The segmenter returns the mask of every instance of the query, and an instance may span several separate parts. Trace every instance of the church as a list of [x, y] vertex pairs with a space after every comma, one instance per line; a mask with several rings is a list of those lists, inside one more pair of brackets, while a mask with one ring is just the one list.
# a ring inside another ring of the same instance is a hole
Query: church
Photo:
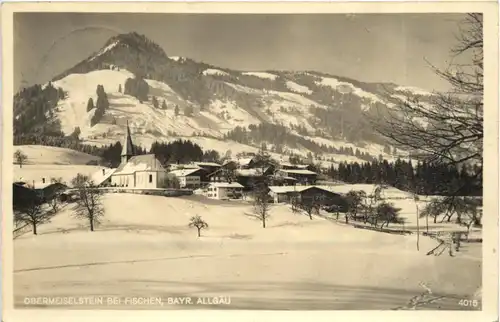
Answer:
[[160, 161], [156, 158], [154, 154], [139, 155], [135, 155], [135, 153], [129, 126], [127, 121], [126, 133], [121, 155], [121, 162], [117, 169], [111, 174], [111, 186], [134, 188], [161, 188], [163, 183], [167, 176], [167, 171], [162, 165]]

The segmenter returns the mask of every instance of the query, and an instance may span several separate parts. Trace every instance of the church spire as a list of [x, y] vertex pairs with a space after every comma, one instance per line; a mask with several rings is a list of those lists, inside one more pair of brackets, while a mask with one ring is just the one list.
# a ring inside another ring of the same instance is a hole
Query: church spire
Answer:
[[130, 130], [129, 125], [127, 119], [127, 125], [126, 132], [125, 141], [123, 145], [121, 156], [121, 162], [124, 163], [128, 162], [129, 159], [133, 156], [134, 156], [134, 147], [132, 142]]

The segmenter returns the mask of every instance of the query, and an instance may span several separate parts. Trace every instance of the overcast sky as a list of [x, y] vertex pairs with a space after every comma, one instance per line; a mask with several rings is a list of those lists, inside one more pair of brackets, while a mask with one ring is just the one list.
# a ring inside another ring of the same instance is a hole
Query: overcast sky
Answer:
[[403, 85], [415, 86], [430, 90], [446, 90], [448, 85], [431, 71], [426, 60], [439, 67], [445, 67], [450, 60], [449, 49], [455, 42], [455, 36], [458, 31], [457, 23], [461, 16], [456, 14], [373, 14], [351, 15], [338, 14], [270, 15], [158, 14], [32, 13], [16, 13], [14, 17], [14, 84], [16, 89], [23, 86], [46, 82], [53, 77], [99, 50], [110, 37], [120, 33], [135, 31], [146, 36], [161, 46], [168, 56], [183, 56], [218, 66], [241, 70], [316, 70], [369, 82], [392, 82]]

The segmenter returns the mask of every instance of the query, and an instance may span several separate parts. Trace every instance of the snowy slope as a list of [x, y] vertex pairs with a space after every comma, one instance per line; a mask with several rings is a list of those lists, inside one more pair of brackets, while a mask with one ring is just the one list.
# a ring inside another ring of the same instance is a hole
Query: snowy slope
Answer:
[[[102, 70], [91, 72], [87, 74], [72, 74], [54, 83], [68, 92], [68, 99], [59, 102], [57, 114], [61, 122], [63, 132], [70, 133], [78, 126], [81, 130], [81, 139], [103, 136], [110, 138], [119, 137], [123, 134], [124, 126], [128, 120], [133, 131], [138, 135], [152, 134], [160, 140], [168, 136], [169, 130], [183, 135], [191, 135], [201, 129], [207, 134], [220, 135], [219, 128], [214, 120], [196, 111], [193, 117], [187, 117], [183, 115], [183, 110], [190, 102], [183, 100], [166, 84], [152, 80], [146, 80], [150, 86], [150, 96], [156, 96], [159, 101], [165, 101], [168, 106], [167, 110], [154, 109], [151, 102], [140, 103], [136, 98], [118, 92], [119, 85], [123, 87], [127, 78], [134, 77], [131, 73], [123, 69], [119, 71], [113, 70]], [[86, 112], [87, 100], [92, 97], [95, 103], [97, 97], [95, 93], [97, 85], [103, 85], [110, 103], [110, 108], [106, 111], [104, 120], [93, 127], [90, 126], [90, 120], [95, 110]], [[181, 112], [178, 116], [174, 115], [174, 105], [178, 105]]]
[[296, 83], [291, 81], [287, 81], [286, 84], [289, 89], [294, 92], [306, 94], [312, 94], [312, 91], [306, 86], [300, 85]]
[[341, 81], [335, 78], [331, 77], [321, 77], [321, 80], [316, 82], [317, 85], [322, 86], [327, 86], [338, 91], [342, 93], [351, 93], [363, 99], [367, 100], [368, 104], [361, 105], [363, 110], [368, 110], [370, 107], [369, 103], [384, 103], [384, 101], [377, 95], [359, 88], [350, 83]]
[[203, 71], [203, 75], [220, 75], [225, 76], [229, 75], [228, 73], [218, 69], [207, 69]]
[[275, 80], [277, 77], [277, 75], [266, 72], [244, 72], [243, 75], [253, 76], [265, 79]]
[[[237, 103], [229, 99], [225, 100], [215, 99], [202, 111], [192, 103], [183, 99], [167, 84], [154, 80], [145, 80], [150, 87], [149, 96], [155, 96], [161, 104], [164, 100], [168, 110], [154, 108], [151, 101], [141, 103], [134, 97], [118, 92], [120, 86], [124, 88], [125, 80], [134, 76], [125, 69], [118, 70], [99, 70], [84, 74], [73, 74], [53, 83], [68, 93], [67, 99], [59, 101], [56, 113], [64, 133], [71, 134], [77, 126], [81, 129], [80, 139], [93, 144], [109, 144], [123, 139], [127, 119], [136, 143], [148, 147], [155, 141], [170, 141], [174, 138], [183, 137], [195, 142], [200, 141], [204, 149], [213, 149], [223, 153], [233, 149], [235, 153], [252, 151], [256, 149], [245, 145], [218, 140], [222, 135], [238, 126], [245, 127], [262, 122], [262, 117], [266, 117], [268, 122], [286, 125], [301, 125], [313, 132], [316, 128], [308, 122], [312, 116], [308, 109], [309, 105], [325, 109], [326, 107], [297, 93], [260, 90], [230, 83], [226, 83], [239, 92], [261, 95], [265, 103], [266, 111], [257, 109], [251, 110], [240, 108]], [[102, 120], [91, 128], [90, 121], [95, 110], [87, 111], [87, 103], [89, 98], [97, 101], [96, 89], [98, 85], [103, 85], [108, 97], [110, 106]], [[184, 110], [187, 105], [195, 106], [193, 116], [184, 116]], [[335, 156], [336, 161], [361, 161], [355, 157]], [[295, 153], [306, 155], [309, 150], [299, 150]], [[179, 106], [179, 115], [175, 115], [174, 106]], [[213, 138], [197, 138], [199, 134], [206, 135]], [[323, 138], [333, 146], [340, 145]]]
[[41, 164], [74, 165], [84, 165], [91, 161], [98, 161], [99, 157], [69, 149], [56, 147], [36, 145], [22, 145], [20, 146], [14, 146], [15, 151], [19, 150], [27, 156], [26, 164]]

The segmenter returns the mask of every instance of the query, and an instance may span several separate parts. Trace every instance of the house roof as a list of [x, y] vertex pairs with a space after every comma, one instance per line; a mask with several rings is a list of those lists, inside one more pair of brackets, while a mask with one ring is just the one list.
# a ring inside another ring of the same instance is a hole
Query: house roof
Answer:
[[186, 169], [190, 169], [188, 170], [194, 169], [198, 170], [202, 168], [194, 164], [169, 164], [168, 167], [170, 171], [181, 170]]
[[298, 164], [294, 164], [288, 163], [284, 162], [286, 163], [281, 163], [281, 166], [284, 166], [297, 169], [307, 169], [308, 166], [309, 168], [309, 165]]
[[183, 177], [188, 176], [197, 172], [201, 170], [200, 168], [196, 168], [192, 169], [182, 169], [170, 171], [168, 174], [175, 175], [173, 176], [179, 177]]
[[269, 166], [263, 169], [259, 168], [243, 169], [238, 169], [236, 170], [236, 174], [239, 176], [248, 177], [252, 177], [266, 175], [266, 173], [269, 174], [268, 172], [269, 170], [273, 170], [273, 166]]
[[24, 186], [24, 187], [36, 190], [42, 190], [52, 186], [66, 186], [65, 184], [54, 182], [46, 181], [44, 184], [41, 180], [40, 182], [34, 182], [34, 186], [33, 183], [28, 183], [21, 185]]
[[44, 189], [49, 186], [53, 184], [53, 183], [48, 180], [47, 179], [45, 183], [41, 181], [32, 183], [30, 185], [29, 183], [27, 184], [28, 186], [33, 188], [34, 189]]
[[[101, 169], [101, 170], [97, 171], [96, 172], [92, 174], [90, 179], [94, 182], [95, 185], [99, 185], [111, 177], [111, 175], [118, 169]], [[103, 175], [103, 171], [101, 171], [104, 170], [104, 174]]]
[[313, 175], [317, 175], [317, 173], [309, 170], [303, 169], [280, 169], [280, 171], [288, 173], [298, 174]]
[[126, 163], [119, 166], [113, 174], [132, 174], [138, 171], [165, 171], [160, 161], [156, 158], [154, 154], [148, 154], [142, 155], [134, 156]]
[[195, 165], [200, 166], [204, 166], [217, 167], [221, 167], [221, 165], [217, 163], [213, 162], [194, 162]]
[[237, 164], [237, 162], [235, 160], [231, 159], [227, 160], [225, 160], [222, 165], [223, 166], [225, 166], [231, 163]]
[[242, 188], [244, 187], [240, 184], [236, 182], [230, 182], [232, 183], [224, 182], [216, 182], [214, 183], [210, 183], [210, 186], [215, 187], [232, 188]]
[[312, 188], [314, 188], [318, 189], [332, 193], [337, 194], [327, 187], [318, 186], [314, 185], [307, 185], [305, 186], [270, 186], [269, 189], [274, 193], [279, 193], [298, 192], [302, 192]]
[[253, 160], [253, 158], [242, 158], [235, 161], [240, 165], [249, 165]]
[[287, 180], [296, 181], [297, 181], [297, 179], [292, 177], [286, 176], [284, 176], [280, 178]]
[[237, 175], [242, 176], [247, 176], [249, 177], [258, 176], [262, 175], [262, 171], [259, 169], [239, 169], [235, 171]]
[[300, 192], [308, 189], [312, 187], [313, 186], [269, 186], [269, 189], [274, 193], [281, 193], [296, 192]]

